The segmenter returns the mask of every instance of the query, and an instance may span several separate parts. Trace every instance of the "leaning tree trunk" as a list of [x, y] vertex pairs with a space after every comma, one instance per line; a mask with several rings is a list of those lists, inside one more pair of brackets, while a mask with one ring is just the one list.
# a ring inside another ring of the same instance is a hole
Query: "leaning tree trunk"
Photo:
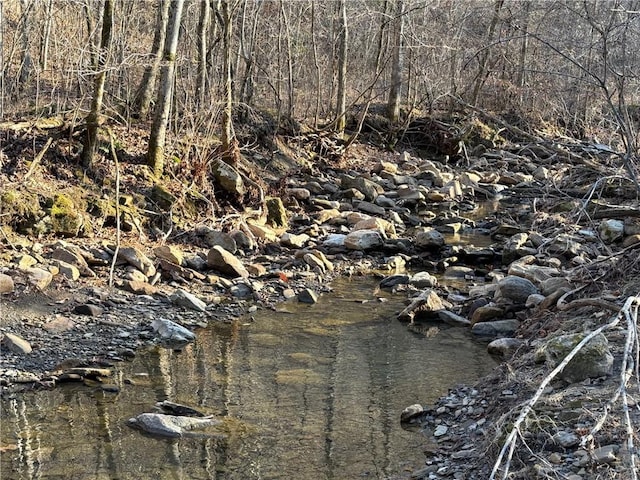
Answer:
[[103, 14], [101, 41], [100, 46], [96, 60], [97, 73], [94, 82], [94, 92], [92, 100], [90, 112], [86, 119], [86, 134], [83, 147], [82, 156], [83, 167], [89, 171], [93, 171], [94, 159], [97, 147], [97, 140], [104, 93], [104, 89], [106, 78], [106, 66], [112, 34], [113, 16], [113, 0], [105, 0]]
[[155, 176], [160, 177], [164, 169], [164, 155], [166, 135], [170, 109], [173, 93], [173, 87], [175, 76], [175, 60], [177, 48], [181, 15], [185, 0], [173, 0], [171, 4], [171, 11], [167, 27], [166, 39], [163, 57], [164, 61], [161, 79], [150, 136], [147, 157], [147, 163], [152, 169]]
[[341, 136], [344, 132], [346, 124], [346, 84], [347, 62], [347, 47], [348, 35], [346, 9], [346, 0], [340, 0], [340, 4], [341, 28], [339, 36], [340, 40], [338, 64], [338, 84], [337, 107], [336, 105], [337, 115], [336, 130]]
[[404, 4], [403, 0], [397, 0], [396, 7], [396, 15], [394, 19], [394, 41], [392, 61], [391, 84], [387, 108], [388, 117], [391, 123], [395, 124], [399, 121], [400, 111], [400, 101], [402, 85], [403, 51], [402, 46], [404, 23]]
[[162, 59], [162, 54], [165, 44], [168, 20], [170, 0], [161, 0], [159, 5], [155, 31], [153, 40], [151, 56], [152, 60], [151, 64], [146, 67], [135, 97], [134, 104], [134, 110], [142, 117], [146, 117], [150, 109], [152, 95], [156, 77], [159, 70]]

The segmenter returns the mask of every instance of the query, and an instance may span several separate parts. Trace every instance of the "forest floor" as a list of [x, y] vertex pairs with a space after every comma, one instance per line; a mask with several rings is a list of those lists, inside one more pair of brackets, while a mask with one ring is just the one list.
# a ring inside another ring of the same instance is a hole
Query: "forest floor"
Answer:
[[[133, 355], [137, 347], [157, 340], [149, 321], [158, 315], [194, 330], [212, 320], [226, 321], [259, 308], [268, 308], [304, 290], [322, 293], [333, 276], [380, 270], [391, 257], [388, 252], [359, 249], [334, 251], [319, 242], [299, 255], [268, 235], [305, 234], [324, 228], [317, 216], [321, 211], [340, 208], [340, 173], [370, 178], [383, 163], [400, 164], [400, 154], [365, 143], [355, 143], [345, 154], [343, 142], [329, 135], [310, 134], [274, 138], [267, 149], [246, 149], [245, 179], [259, 179], [265, 194], [293, 198], [302, 190], [323, 184], [314, 203], [301, 196], [285, 205], [302, 227], [245, 231], [246, 213], [261, 216], [255, 188], [243, 200], [223, 193], [209, 178], [210, 160], [197, 145], [190, 142], [191, 162], [175, 160], [162, 184], [166, 194], [153, 189], [154, 180], [144, 164], [143, 132], [114, 128], [120, 165], [117, 173], [106, 141], [103, 159], [90, 179], [79, 166], [77, 139], [51, 128], [28, 123], [18, 127], [3, 125], [0, 158], [0, 226], [0, 311], [0, 330], [3, 335], [0, 368], [2, 395], [12, 395], [34, 388], [52, 388], [61, 381], [82, 380], [84, 369], [108, 367]], [[446, 205], [478, 205], [490, 186], [503, 185], [522, 201], [493, 211], [476, 223], [489, 229], [515, 224], [527, 237], [514, 258], [531, 255], [540, 266], [557, 268], [571, 287], [546, 295], [547, 308], [525, 307], [516, 312], [518, 349], [507, 352], [496, 372], [472, 386], [459, 386], [413, 419], [425, 432], [425, 468], [411, 473], [411, 478], [485, 479], [495, 466], [496, 478], [520, 478], [621, 479], [636, 478], [640, 421], [640, 385], [638, 381], [637, 313], [640, 276], [636, 247], [640, 232], [637, 192], [614, 157], [597, 146], [564, 137], [551, 140], [542, 138], [540, 142], [508, 140], [499, 146], [469, 145], [455, 156], [438, 155], [437, 169], [447, 178], [477, 175], [475, 193], [454, 194]], [[592, 332], [602, 327], [613, 362], [609, 373], [572, 382], [550, 373], [554, 369], [536, 356], [545, 339], [565, 334]], [[245, 232], [235, 240], [248, 242], [242, 260], [249, 271], [248, 281], [239, 283], [200, 267], [213, 232]], [[457, 248], [425, 253], [408, 250], [402, 256], [413, 271], [453, 263], [464, 255]], [[421, 122], [404, 136], [406, 152], [402, 170], [393, 175], [420, 178], [417, 143], [429, 122]], [[495, 250], [498, 261], [472, 267], [490, 281], [501, 270], [510, 271], [512, 259], [502, 263], [510, 235], [504, 235]], [[52, 260], [53, 251], [63, 249], [85, 259], [88, 271], [66, 275], [60, 273], [68, 265]], [[56, 225], [56, 208], [63, 210], [62, 194], [82, 210], [81, 224]], [[206, 309], [177, 306], [172, 294], [182, 288], [207, 303]], [[169, 269], [159, 247], [176, 246], [188, 267]], [[613, 240], [604, 241], [603, 219], [619, 219], [627, 230]], [[121, 245], [135, 248], [135, 260], [111, 262], [117, 242], [118, 219]], [[122, 192], [120, 218], [111, 199], [117, 182]], [[145, 266], [149, 257], [155, 265], [145, 278], [132, 264]], [[550, 248], [565, 235], [565, 252]], [[313, 263], [325, 253], [331, 268]], [[441, 203], [442, 187], [429, 198]], [[540, 167], [553, 173], [534, 178]], [[37, 269], [56, 273], [51, 279]], [[172, 208], [161, 208], [166, 197]]]

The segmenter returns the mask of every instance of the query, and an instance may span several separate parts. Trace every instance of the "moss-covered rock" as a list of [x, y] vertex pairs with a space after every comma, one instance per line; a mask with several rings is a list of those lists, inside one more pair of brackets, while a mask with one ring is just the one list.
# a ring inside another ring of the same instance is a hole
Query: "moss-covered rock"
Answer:
[[267, 222], [272, 225], [276, 227], [286, 227], [288, 224], [288, 218], [286, 210], [281, 199], [276, 197], [266, 199], [267, 215]]
[[50, 214], [51, 228], [52, 232], [68, 236], [77, 236], [83, 232], [83, 228], [85, 224], [85, 220], [82, 212], [86, 211], [79, 204], [84, 203], [79, 195], [75, 197], [75, 202], [69, 195], [62, 193], [58, 193], [53, 197], [53, 201], [50, 208]]
[[9, 226], [20, 233], [31, 233], [35, 224], [46, 214], [41, 207], [38, 195], [27, 191], [10, 189], [3, 192], [0, 195], [0, 224]]

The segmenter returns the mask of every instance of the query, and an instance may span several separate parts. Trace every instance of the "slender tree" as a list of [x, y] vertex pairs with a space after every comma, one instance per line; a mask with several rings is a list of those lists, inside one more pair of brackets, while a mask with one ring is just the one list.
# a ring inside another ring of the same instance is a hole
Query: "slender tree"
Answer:
[[151, 63], [145, 67], [144, 73], [136, 94], [134, 102], [134, 109], [141, 117], [146, 117], [149, 113], [155, 81], [159, 70], [162, 59], [162, 53], [164, 49], [166, 36], [169, 13], [170, 0], [160, 0], [158, 8], [155, 31], [152, 45], [151, 58]]
[[210, 18], [210, 6], [208, 0], [203, 0], [200, 5], [200, 16], [198, 26], [198, 76], [196, 94], [198, 108], [202, 108], [205, 102], [205, 96], [207, 89], [207, 37]]
[[97, 64], [97, 69], [94, 82], [94, 90], [92, 99], [90, 112], [86, 119], [86, 134], [83, 147], [82, 156], [83, 167], [90, 171], [93, 171], [94, 161], [98, 140], [98, 131], [100, 124], [100, 118], [102, 107], [107, 71], [106, 67], [108, 59], [112, 34], [113, 18], [114, 11], [113, 0], [105, 0], [103, 9], [101, 41], [96, 60]]
[[347, 54], [348, 31], [347, 27], [346, 0], [340, 0], [339, 4], [341, 25], [339, 36], [338, 71], [338, 85], [337, 104], [336, 108], [338, 117], [337, 118], [336, 127], [337, 133], [343, 135], [346, 124], [346, 92]]
[[181, 17], [184, 0], [172, 0], [169, 18], [167, 25], [166, 39], [164, 51], [160, 85], [157, 97], [153, 122], [150, 135], [147, 157], [147, 162], [157, 177], [161, 176], [164, 170], [164, 154], [167, 128], [171, 103], [173, 94], [173, 87], [175, 76], [175, 64]]
[[398, 123], [400, 112], [400, 101], [402, 85], [403, 51], [402, 47], [404, 24], [404, 0], [397, 0], [396, 5], [396, 12], [393, 20], [394, 28], [393, 34], [394, 40], [393, 47], [391, 73], [391, 83], [387, 108], [388, 118], [393, 123]]
[[228, 1], [222, 1], [220, 5], [220, 13], [222, 17], [223, 27], [223, 47], [224, 51], [223, 58], [224, 105], [222, 113], [222, 141], [223, 159], [228, 163], [235, 164], [234, 145], [234, 135], [232, 121], [232, 103], [233, 99], [232, 90], [232, 71], [231, 66], [232, 60], [231, 56], [232, 22], [232, 16], [231, 7]]

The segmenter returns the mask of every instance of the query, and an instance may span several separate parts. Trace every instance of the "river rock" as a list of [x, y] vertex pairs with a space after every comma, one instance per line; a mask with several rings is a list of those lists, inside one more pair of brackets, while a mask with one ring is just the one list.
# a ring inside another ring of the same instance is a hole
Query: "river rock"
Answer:
[[148, 278], [154, 277], [156, 269], [153, 263], [146, 255], [136, 248], [132, 247], [119, 248], [118, 254], [118, 258], [124, 259], [128, 263], [139, 270]]
[[140, 295], [153, 295], [157, 293], [158, 289], [154, 286], [144, 281], [128, 280], [123, 281], [123, 287], [127, 290], [135, 294]]
[[529, 295], [539, 293], [538, 289], [531, 281], [521, 277], [510, 275], [499, 281], [498, 286], [497, 295], [504, 300], [516, 304], [524, 304], [526, 301]]
[[153, 330], [157, 332], [164, 341], [180, 343], [186, 343], [195, 340], [196, 336], [195, 334], [183, 326], [169, 320], [163, 319], [154, 319], [151, 324]]
[[215, 246], [220, 246], [232, 253], [236, 253], [238, 246], [236, 241], [231, 234], [205, 226], [195, 229], [196, 236], [197, 235], [207, 247], [211, 248]]
[[545, 281], [562, 275], [562, 272], [558, 269], [554, 267], [536, 265], [524, 262], [525, 259], [529, 259], [531, 262], [535, 261], [535, 257], [531, 256], [526, 256], [512, 263], [509, 267], [508, 274], [525, 278], [537, 285]]
[[605, 243], [612, 243], [619, 240], [623, 238], [624, 234], [624, 222], [620, 220], [614, 219], [608, 219], [606, 220], [602, 220], [599, 226], [599, 232], [601, 237]]
[[354, 177], [347, 175], [342, 175], [340, 178], [341, 182], [341, 186], [343, 190], [354, 188], [362, 193], [367, 201], [373, 202], [379, 194], [383, 193], [384, 189], [379, 185], [372, 181], [360, 176]]
[[514, 334], [519, 325], [518, 320], [512, 319], [502, 320], [483, 322], [474, 324], [471, 330], [474, 334], [481, 336], [510, 336]]
[[474, 324], [482, 322], [487, 322], [496, 318], [501, 318], [504, 314], [504, 309], [498, 306], [494, 305], [483, 305], [485, 306], [480, 306], [474, 310], [471, 319], [471, 323]]
[[214, 177], [223, 190], [236, 196], [242, 196], [247, 191], [243, 180], [240, 174], [236, 170], [226, 163], [222, 161], [218, 161], [213, 163], [212, 172]]
[[396, 274], [385, 277], [380, 281], [379, 286], [381, 288], [390, 288], [397, 285], [404, 284], [408, 284], [410, 279], [409, 275], [403, 274]]
[[179, 248], [173, 245], [169, 246], [165, 245], [163, 246], [156, 247], [153, 251], [156, 256], [176, 265], [183, 265], [184, 261], [184, 255]]
[[336, 248], [338, 249], [345, 248], [346, 234], [331, 234], [323, 239], [322, 244], [324, 247], [331, 248]]
[[441, 233], [434, 229], [424, 229], [416, 234], [414, 242], [416, 247], [424, 249], [430, 249], [439, 248], [445, 245], [445, 241], [444, 237]]
[[[559, 374], [560, 378], [570, 383], [579, 382], [588, 378], [596, 378], [610, 374], [613, 366], [613, 357], [610, 351], [606, 337], [601, 333], [597, 335], [578, 352]], [[554, 368], [565, 359], [568, 354], [585, 338], [586, 333], [574, 333], [576, 334], [561, 335], [550, 339], [536, 351], [535, 358], [538, 362], [545, 361], [550, 368]]]
[[405, 408], [401, 413], [400, 418], [401, 422], [408, 422], [424, 413], [424, 409], [422, 405], [418, 404], [414, 404]]
[[17, 335], [10, 333], [4, 333], [2, 337], [1, 344], [7, 348], [14, 353], [22, 355], [26, 354], [30, 354], [32, 352], [32, 348], [29, 342], [21, 337]]
[[186, 436], [191, 430], [220, 425], [222, 421], [208, 417], [204, 418], [170, 415], [158, 413], [144, 413], [132, 418], [127, 421], [128, 426], [142, 430], [152, 435], [173, 438]]
[[487, 347], [488, 353], [492, 354], [506, 357], [511, 355], [519, 348], [524, 344], [524, 341], [520, 339], [509, 337], [505, 337], [503, 338], [499, 338], [489, 343]]
[[76, 266], [60, 260], [56, 260], [55, 264], [59, 269], [60, 274], [64, 275], [67, 278], [74, 281], [80, 279], [80, 270]]
[[49, 286], [53, 279], [53, 274], [46, 270], [37, 267], [33, 267], [24, 270], [28, 277], [29, 282], [36, 287], [41, 290], [45, 289]]
[[381, 247], [383, 244], [383, 239], [379, 232], [374, 230], [360, 230], [349, 233], [344, 240], [344, 246], [351, 250], [361, 250], [359, 251], [369, 250]]
[[502, 262], [505, 266], [509, 264], [521, 256], [522, 256], [520, 250], [526, 243], [528, 240], [528, 235], [522, 232], [514, 235], [509, 238], [505, 244], [503, 248], [502, 257]]
[[430, 288], [438, 286], [438, 279], [434, 276], [427, 272], [423, 271], [415, 274], [409, 279], [409, 283], [419, 289], [426, 288]]
[[372, 218], [364, 219], [355, 224], [353, 228], [354, 231], [363, 230], [373, 230], [377, 231], [386, 238], [387, 237], [392, 238], [396, 238], [396, 230], [394, 225], [390, 222], [384, 219], [371, 217]]
[[437, 312], [446, 308], [445, 303], [437, 294], [433, 289], [427, 289], [422, 292], [416, 297], [412, 299], [409, 305], [398, 314], [398, 320], [403, 321], [412, 321], [417, 313], [428, 312]]
[[299, 249], [304, 247], [308, 243], [310, 239], [309, 235], [303, 233], [298, 235], [287, 232], [282, 235], [280, 239], [280, 244], [286, 247], [291, 248]]
[[279, 197], [271, 197], [266, 199], [267, 217], [267, 222], [272, 225], [276, 227], [286, 227], [288, 223], [288, 217], [287, 212], [282, 201]]
[[278, 234], [271, 228], [265, 225], [261, 225], [252, 222], [248, 222], [247, 225], [249, 230], [256, 238], [270, 242], [278, 242], [279, 238]]
[[439, 319], [445, 323], [454, 326], [460, 326], [467, 327], [471, 326], [470, 320], [466, 318], [456, 314], [448, 310], [439, 310], [438, 315]]
[[172, 302], [176, 305], [182, 306], [189, 309], [197, 311], [205, 312], [206, 310], [207, 304], [203, 301], [198, 298], [194, 295], [182, 289], [178, 289], [169, 297]]
[[14, 291], [15, 287], [14, 282], [11, 276], [1, 273], [0, 274], [0, 294], [11, 293]]
[[212, 268], [226, 274], [236, 277], [249, 278], [249, 273], [240, 260], [231, 253], [220, 246], [214, 246], [209, 251], [207, 257], [207, 264]]
[[309, 189], [300, 187], [293, 188], [289, 188], [285, 189], [285, 194], [300, 201], [306, 201], [311, 197], [311, 193]]
[[318, 297], [317, 293], [310, 289], [306, 288], [301, 291], [298, 295], [298, 301], [302, 303], [310, 304], [314, 304], [318, 302]]
[[356, 208], [361, 211], [377, 216], [382, 217], [384, 216], [386, 212], [385, 208], [382, 207], [370, 202], [365, 201], [361, 201], [357, 203]]
[[53, 259], [59, 260], [75, 266], [79, 269], [81, 275], [86, 276], [95, 277], [96, 275], [90, 268], [80, 248], [65, 242], [51, 253], [50, 257]]

